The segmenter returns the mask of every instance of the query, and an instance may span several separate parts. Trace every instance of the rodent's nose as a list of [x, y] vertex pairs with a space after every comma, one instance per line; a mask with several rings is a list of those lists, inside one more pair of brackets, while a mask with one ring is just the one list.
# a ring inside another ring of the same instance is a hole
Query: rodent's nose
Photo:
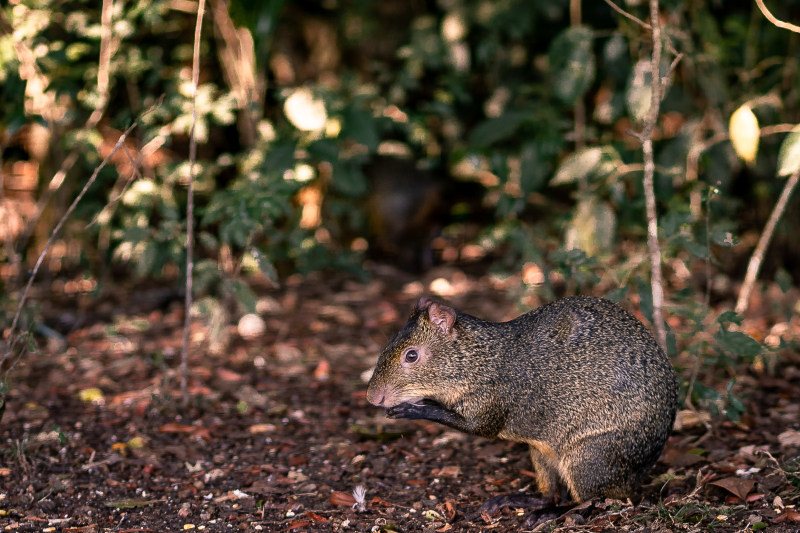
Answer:
[[376, 406], [383, 406], [386, 398], [386, 394], [385, 389], [376, 387], [369, 387], [367, 391], [366, 397], [369, 403]]

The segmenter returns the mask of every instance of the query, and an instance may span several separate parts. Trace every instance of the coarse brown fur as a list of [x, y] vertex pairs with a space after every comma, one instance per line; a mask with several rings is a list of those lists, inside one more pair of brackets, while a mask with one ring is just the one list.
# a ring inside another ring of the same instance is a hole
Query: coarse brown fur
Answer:
[[545, 495], [556, 495], [565, 487], [578, 503], [594, 497], [630, 497], [661, 453], [673, 424], [678, 404], [676, 381], [670, 362], [653, 337], [640, 321], [612, 301], [591, 297], [563, 298], [504, 323], [487, 322], [425, 298], [421, 299], [407, 324], [389, 343], [381, 355], [367, 390], [368, 401], [387, 408], [389, 417], [433, 420], [471, 434], [528, 443], [540, 491]]

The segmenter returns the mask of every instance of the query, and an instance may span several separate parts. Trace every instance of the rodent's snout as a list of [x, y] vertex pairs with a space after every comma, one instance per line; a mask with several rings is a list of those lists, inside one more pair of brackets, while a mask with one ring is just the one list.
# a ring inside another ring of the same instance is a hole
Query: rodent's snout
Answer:
[[371, 404], [379, 407], [384, 406], [386, 395], [385, 387], [378, 386], [374, 386], [371, 382], [368, 387], [366, 397], [368, 402]]

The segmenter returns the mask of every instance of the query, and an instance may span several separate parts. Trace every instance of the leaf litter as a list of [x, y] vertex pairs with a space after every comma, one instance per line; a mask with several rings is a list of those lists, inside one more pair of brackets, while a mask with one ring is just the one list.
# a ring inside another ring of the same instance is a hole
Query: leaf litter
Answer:
[[[259, 335], [238, 335], [232, 324], [227, 349], [213, 352], [205, 341], [207, 330], [199, 320], [193, 324], [190, 369], [191, 407], [185, 411], [179, 405], [177, 360], [183, 319], [181, 303], [126, 309], [123, 303], [114, 317], [81, 308], [82, 325], [62, 331], [69, 347], [28, 355], [13, 376], [0, 432], [0, 531], [175, 531], [189, 528], [215, 531], [390, 531], [522, 531], [526, 513], [506, 508], [493, 515], [480, 511], [483, 500], [505, 492], [533, 492], [536, 486], [525, 445], [467, 437], [427, 421], [389, 420], [365, 401], [365, 381], [381, 349], [426, 287], [460, 287], [446, 299], [478, 316], [498, 320], [514, 316], [519, 308], [507, 296], [508, 279], [500, 287], [490, 278], [473, 278], [455, 269], [441, 270], [421, 283], [400, 273], [378, 274], [368, 284], [313, 276], [278, 290], [259, 288], [264, 329]], [[663, 454], [639, 494], [630, 501], [598, 501], [576, 507], [536, 529], [605, 531], [636, 530], [645, 525], [652, 531], [689, 530], [712, 527], [717, 531], [797, 531], [800, 527], [800, 357], [784, 349], [772, 373], [741, 367], [738, 387], [748, 410], [737, 423], [696, 411], [683, 412]], [[49, 311], [55, 324], [58, 313], [76, 313], [64, 302]]]

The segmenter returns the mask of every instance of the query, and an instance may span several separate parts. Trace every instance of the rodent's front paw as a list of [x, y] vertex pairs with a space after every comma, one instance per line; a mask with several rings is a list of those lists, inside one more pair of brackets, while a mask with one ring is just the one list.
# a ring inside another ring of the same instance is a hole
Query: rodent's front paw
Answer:
[[404, 418], [411, 418], [419, 413], [419, 406], [409, 403], [402, 403], [389, 408], [386, 411], [386, 416], [393, 419]]
[[432, 400], [424, 399], [418, 402], [407, 402], [396, 405], [387, 409], [386, 417], [395, 419], [399, 418], [414, 419], [434, 419], [435, 414], [442, 410], [441, 405]]

